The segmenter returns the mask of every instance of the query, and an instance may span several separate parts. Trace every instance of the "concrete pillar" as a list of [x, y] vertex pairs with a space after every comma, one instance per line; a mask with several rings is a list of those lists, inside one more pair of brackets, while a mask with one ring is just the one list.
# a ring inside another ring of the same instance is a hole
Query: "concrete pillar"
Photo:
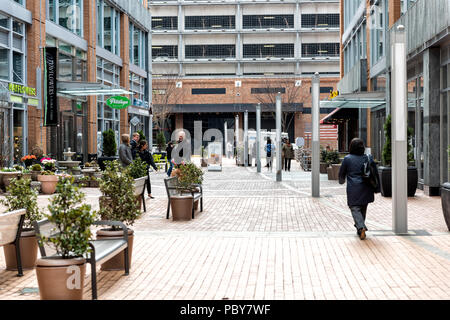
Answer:
[[320, 82], [319, 73], [316, 72], [312, 80], [312, 107], [311, 111], [312, 115], [312, 124], [311, 163], [312, 181], [311, 185], [312, 189], [312, 197], [320, 197]]
[[425, 51], [423, 55], [424, 96], [423, 138], [424, 156], [424, 191], [426, 195], [433, 196], [439, 195], [440, 183], [440, 126], [440, 47], [436, 48], [430, 48]]
[[[129, 52], [130, 47], [129, 30], [129, 17], [125, 14], [121, 13], [120, 22], [120, 30], [121, 28], [120, 37], [120, 55], [122, 59], [123, 63], [120, 74], [120, 85], [124, 88], [128, 90], [129, 88], [129, 65], [130, 61]], [[128, 113], [127, 109], [120, 109], [120, 135], [124, 134], [128, 134], [130, 130], [129, 125], [128, 117]]]
[[282, 161], [281, 154], [281, 149], [282, 145], [281, 140], [281, 126], [282, 106], [281, 95], [279, 92], [276, 97], [276, 146], [275, 150], [277, 158], [276, 169], [276, 181], [278, 182], [282, 181], [282, 170], [281, 159]]
[[249, 163], [248, 162], [248, 156], [249, 152], [248, 147], [248, 112], [247, 109], [244, 113], [244, 166], [247, 167], [248, 167]]
[[256, 160], [257, 172], [260, 173], [261, 171], [261, 156], [260, 152], [261, 148], [261, 105], [259, 102], [256, 108]]

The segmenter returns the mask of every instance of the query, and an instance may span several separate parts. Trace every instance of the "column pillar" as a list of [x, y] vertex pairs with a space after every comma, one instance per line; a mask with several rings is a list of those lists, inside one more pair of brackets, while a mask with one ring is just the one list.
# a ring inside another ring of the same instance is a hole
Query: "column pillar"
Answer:
[[[120, 74], [120, 85], [124, 88], [128, 90], [129, 88], [129, 69], [130, 59], [129, 52], [130, 48], [129, 29], [129, 17], [125, 14], [121, 12], [120, 23], [120, 30], [121, 28], [120, 37], [120, 55], [122, 59], [122, 68]], [[125, 134], [129, 134], [130, 128], [128, 118], [128, 109], [120, 109], [120, 135]]]
[[312, 80], [312, 107], [311, 111], [312, 115], [312, 128], [311, 151], [312, 149], [311, 158], [311, 171], [312, 181], [311, 185], [312, 189], [312, 197], [320, 197], [320, 126], [320, 81], [319, 74], [320, 73], [316, 72]]
[[423, 57], [424, 97], [423, 137], [424, 157], [424, 192], [429, 196], [439, 196], [440, 188], [440, 126], [440, 48], [429, 48], [424, 52]]

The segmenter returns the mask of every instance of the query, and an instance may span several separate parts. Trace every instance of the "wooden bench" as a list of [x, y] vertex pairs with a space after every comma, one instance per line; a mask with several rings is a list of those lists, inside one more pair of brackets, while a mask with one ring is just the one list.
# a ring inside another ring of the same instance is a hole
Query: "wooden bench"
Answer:
[[[178, 183], [178, 178], [176, 177], [171, 177], [169, 178], [165, 178], [164, 181], [168, 198], [168, 203], [167, 214], [166, 218], [169, 219], [171, 197], [175, 196], [180, 195], [180, 190], [177, 188], [179, 184]], [[202, 186], [198, 184], [194, 185], [200, 190], [196, 192], [192, 191], [191, 193], [193, 197], [192, 218], [194, 218], [194, 204], [196, 201], [200, 201], [200, 212], [204, 211], [203, 210], [203, 195]]]
[[26, 209], [17, 210], [0, 214], [0, 247], [5, 245], [12, 244], [15, 246], [17, 263], [18, 272], [17, 276], [23, 276], [23, 271], [21, 258], [20, 247], [19, 243], [24, 220], [25, 220]]
[[[85, 258], [87, 262], [91, 264], [91, 277], [92, 297], [93, 301], [97, 299], [97, 281], [96, 268], [97, 264], [101, 264], [107, 261], [123, 251], [124, 253], [125, 271], [125, 275], [129, 275], [128, 243], [128, 229], [121, 221], [97, 221], [92, 224], [98, 226], [118, 226], [122, 228], [123, 232], [123, 237], [119, 238], [111, 239], [91, 240], [89, 244], [92, 250], [90, 253], [85, 254], [84, 258]], [[38, 222], [34, 222], [34, 226], [39, 245], [40, 251], [42, 257], [47, 257], [47, 253], [44, 245], [40, 242], [41, 236], [48, 237], [57, 236], [55, 225], [46, 219]], [[52, 254], [51, 256], [56, 256], [56, 254]]]

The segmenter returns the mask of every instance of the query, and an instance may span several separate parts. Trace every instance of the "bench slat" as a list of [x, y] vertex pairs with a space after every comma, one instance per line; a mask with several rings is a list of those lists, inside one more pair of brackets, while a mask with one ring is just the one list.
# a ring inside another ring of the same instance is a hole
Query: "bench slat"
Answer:
[[[100, 261], [107, 260], [114, 256], [119, 252], [124, 250], [127, 246], [127, 242], [123, 239], [110, 239], [106, 240], [93, 240], [89, 242], [94, 246], [95, 250], [95, 259], [97, 263], [102, 262]], [[88, 259], [89, 254], [85, 255]]]

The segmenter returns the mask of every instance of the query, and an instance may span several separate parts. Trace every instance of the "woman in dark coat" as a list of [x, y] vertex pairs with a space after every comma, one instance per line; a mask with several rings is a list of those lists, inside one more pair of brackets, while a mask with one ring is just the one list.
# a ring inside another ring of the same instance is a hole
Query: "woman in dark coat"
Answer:
[[[146, 140], [139, 141], [137, 156], [138, 156], [142, 159], [141, 160], [147, 163], [147, 165], [151, 166], [156, 170], [154, 171], [158, 171], [158, 169], [154, 161], [153, 156], [148, 150], [148, 145], [146, 141]], [[147, 189], [148, 195], [151, 199], [155, 198], [151, 195], [151, 188], [150, 177], [148, 173], [147, 185]]]
[[354, 138], [350, 144], [350, 154], [345, 157], [340, 168], [339, 175], [339, 183], [344, 184], [347, 178], [347, 202], [352, 214], [358, 234], [361, 240], [365, 240], [367, 228], [365, 224], [366, 215], [368, 204], [374, 202], [374, 193], [379, 193], [379, 178], [376, 174], [376, 178], [378, 182], [378, 188], [376, 189], [363, 180], [362, 171], [363, 173], [363, 164], [369, 159], [371, 166], [378, 172], [377, 167], [371, 156], [367, 156], [364, 154], [365, 150], [364, 142], [358, 138]]

